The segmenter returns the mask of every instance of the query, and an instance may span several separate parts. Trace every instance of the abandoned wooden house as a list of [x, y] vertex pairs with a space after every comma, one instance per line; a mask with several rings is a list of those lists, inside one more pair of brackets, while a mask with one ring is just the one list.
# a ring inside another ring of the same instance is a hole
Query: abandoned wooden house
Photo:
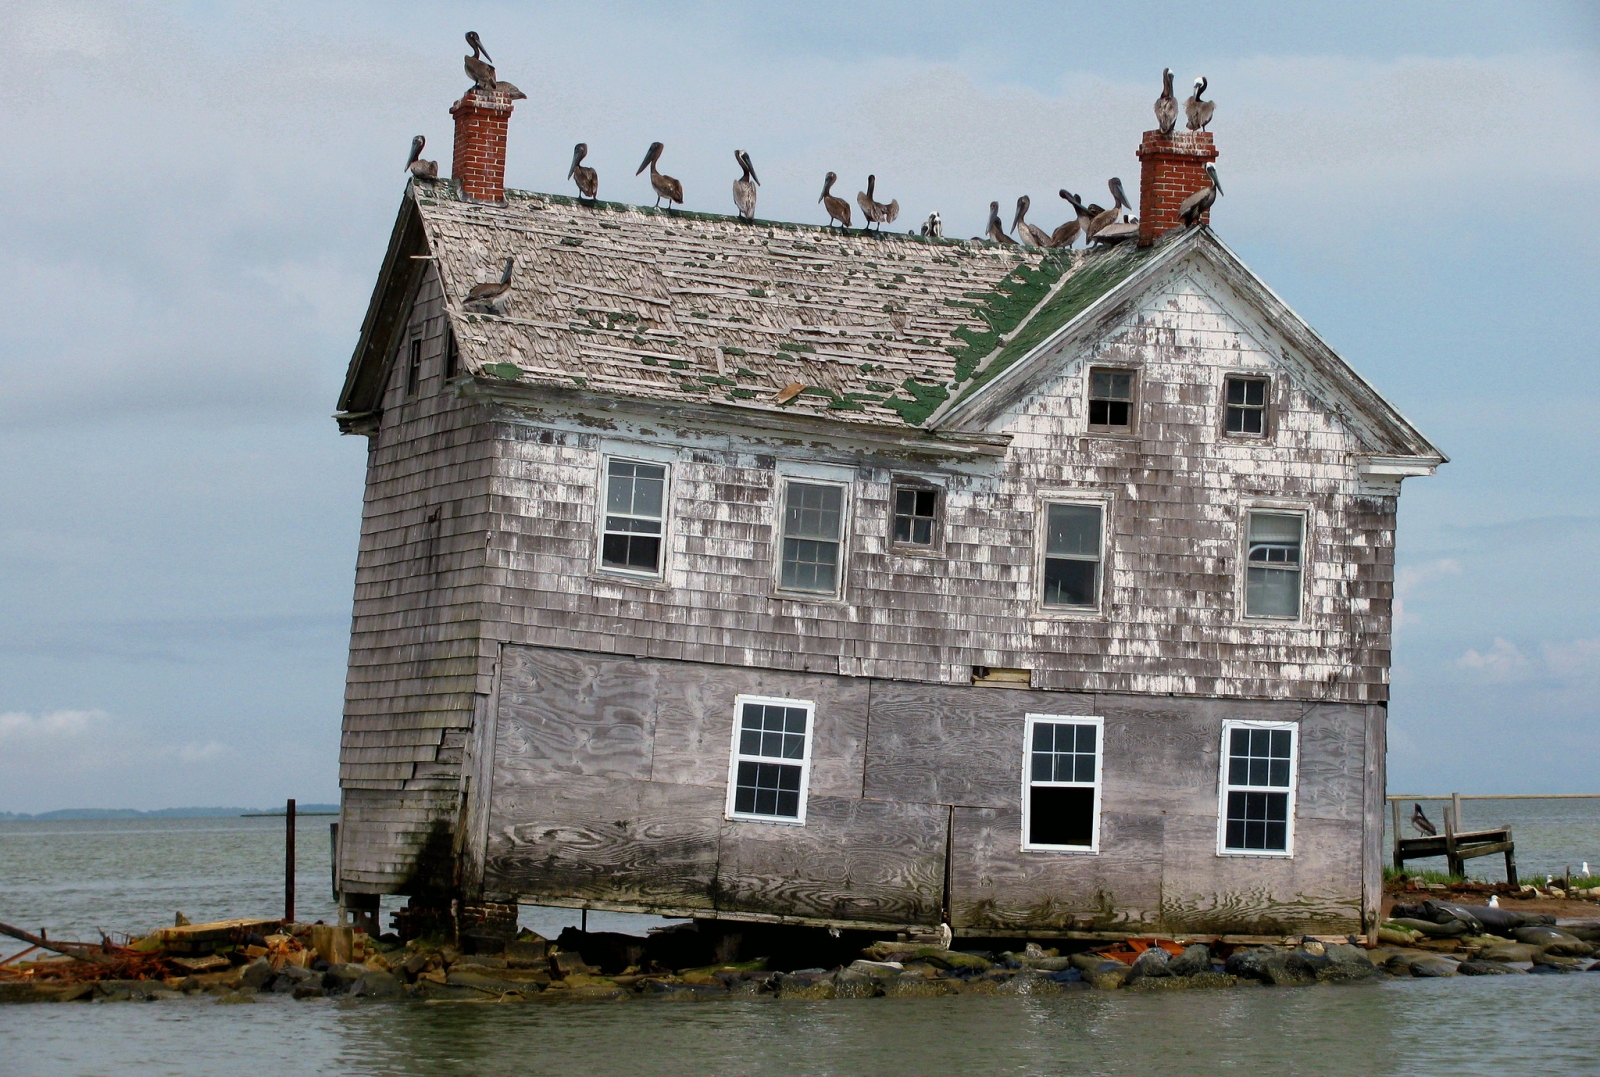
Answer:
[[[1430, 475], [1445, 457], [1249, 270], [1207, 225], [1180, 228], [1176, 209], [1216, 156], [1210, 133], [1144, 134], [1138, 237], [1102, 249], [1069, 251], [852, 231], [646, 208], [503, 189], [508, 98], [476, 89], [457, 102], [453, 181], [409, 183], [340, 400], [339, 428], [370, 439], [343, 732], [338, 882], [347, 908], [370, 915], [382, 893], [890, 931], [950, 925], [958, 936], [1043, 935], [1073, 930], [1351, 933], [1374, 928], [1379, 905], [1396, 503], [1403, 477]], [[473, 285], [501, 280], [509, 258], [514, 270], [504, 294], [467, 303]]]

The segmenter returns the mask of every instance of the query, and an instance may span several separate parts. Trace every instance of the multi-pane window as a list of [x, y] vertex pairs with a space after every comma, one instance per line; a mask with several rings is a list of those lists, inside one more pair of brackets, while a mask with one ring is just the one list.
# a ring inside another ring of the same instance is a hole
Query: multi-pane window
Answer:
[[736, 701], [736, 717], [727, 812], [730, 817], [796, 823], [804, 822], [808, 778], [813, 704], [803, 701], [739, 696]]
[[1098, 830], [1102, 720], [1098, 718], [1063, 718], [1029, 714], [1026, 725], [1027, 753], [1023, 823], [1023, 848], [1059, 848], [1093, 851], [1098, 847]]
[[1052, 503], [1047, 506], [1044, 569], [1044, 606], [1067, 608], [1096, 608], [1099, 602], [1102, 548], [1101, 543], [1103, 506], [1098, 505]]
[[1131, 430], [1135, 388], [1133, 372], [1096, 368], [1090, 368], [1089, 427], [1090, 431], [1125, 432]]
[[601, 547], [601, 567], [605, 569], [653, 575], [660, 574], [667, 470], [663, 465], [610, 458], [607, 465], [604, 524]]
[[795, 481], [785, 482], [780, 585], [783, 589], [833, 595], [838, 593], [844, 513], [844, 489], [837, 485]]
[[1222, 852], [1271, 853], [1286, 854], [1292, 852], [1292, 827], [1295, 778], [1295, 726], [1281, 724], [1224, 722], [1223, 820], [1220, 846]]
[[415, 338], [410, 341], [408, 361], [406, 376], [406, 395], [411, 396], [416, 394], [420, 382], [422, 359], [422, 342], [420, 338]]
[[931, 546], [934, 542], [939, 490], [931, 487], [909, 486], [895, 486], [894, 491], [894, 542], [902, 545]]
[[1250, 511], [1248, 517], [1245, 613], [1250, 617], [1294, 619], [1299, 618], [1302, 587], [1302, 557], [1304, 516], [1293, 513]]
[[1227, 377], [1225, 381], [1226, 398], [1225, 429], [1229, 434], [1262, 435], [1266, 430], [1267, 390], [1269, 384], [1265, 378], [1249, 377]]

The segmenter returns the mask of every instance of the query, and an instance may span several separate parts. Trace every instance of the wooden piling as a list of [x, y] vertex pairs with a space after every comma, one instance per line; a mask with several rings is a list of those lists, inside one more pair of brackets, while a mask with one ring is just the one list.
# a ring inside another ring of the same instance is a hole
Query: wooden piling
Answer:
[[295, 841], [296, 835], [296, 802], [294, 798], [288, 798], [286, 805], [285, 860], [285, 906], [284, 919], [286, 923], [292, 923], [295, 918], [295, 879], [296, 857]]

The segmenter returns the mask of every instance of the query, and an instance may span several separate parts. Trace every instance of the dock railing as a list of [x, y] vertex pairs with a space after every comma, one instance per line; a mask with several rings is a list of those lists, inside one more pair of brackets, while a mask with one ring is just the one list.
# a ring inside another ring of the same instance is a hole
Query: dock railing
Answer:
[[[1464, 795], [1457, 792], [1446, 795], [1389, 795], [1394, 836], [1393, 861], [1396, 871], [1404, 871], [1404, 861], [1443, 855], [1447, 860], [1447, 868], [1450, 874], [1464, 877], [1466, 860], [1499, 853], [1504, 855], [1508, 883], [1518, 883], [1513, 835], [1509, 826], [1477, 831], [1460, 830], [1461, 805], [1464, 800], [1525, 800], [1600, 799], [1600, 794], [1490, 794]], [[1449, 801], [1444, 810], [1444, 835], [1425, 835], [1414, 838], [1402, 838], [1402, 802]]]

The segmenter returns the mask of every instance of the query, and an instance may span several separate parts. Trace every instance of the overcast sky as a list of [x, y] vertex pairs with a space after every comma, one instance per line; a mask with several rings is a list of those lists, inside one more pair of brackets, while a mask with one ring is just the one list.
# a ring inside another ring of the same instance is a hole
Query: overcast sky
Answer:
[[0, 138], [9, 200], [0, 223], [0, 812], [336, 799], [338, 730], [366, 446], [329, 419], [400, 199], [407, 143], [419, 131], [448, 170], [451, 103], [465, 87], [462, 32], [478, 29], [504, 77], [528, 92], [511, 122], [508, 185], [561, 192], [572, 143], [586, 140], [606, 199], [649, 200], [634, 167], [655, 138], [691, 209], [731, 212], [732, 149], [747, 148], [760, 172], [762, 216], [822, 223], [815, 195], [830, 168], [854, 192], [871, 170], [911, 223], [938, 209], [951, 236], [981, 232], [989, 202], [1031, 193], [1039, 225], [1058, 224], [1060, 186], [1100, 199], [1112, 174], [1137, 191], [1136, 149], [1164, 66], [1210, 79], [1224, 191], [1212, 224], [1256, 271], [1454, 459], [1435, 479], [1407, 480], [1401, 511], [1390, 767], [1392, 792], [1600, 791], [1600, 375], [1594, 323], [1600, 311], [1600, 8], [1592, 3], [1282, 5], [905, 3], [693, 4], [114, 3], [0, 0]]

